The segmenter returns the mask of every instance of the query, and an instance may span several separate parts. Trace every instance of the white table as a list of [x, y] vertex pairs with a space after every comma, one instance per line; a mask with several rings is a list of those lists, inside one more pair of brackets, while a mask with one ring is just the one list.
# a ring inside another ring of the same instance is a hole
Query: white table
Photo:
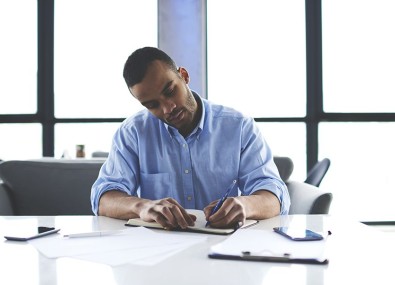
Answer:
[[[333, 233], [328, 239], [328, 249], [329, 265], [314, 265], [208, 259], [207, 254], [210, 246], [224, 240], [226, 236], [209, 235], [206, 242], [200, 243], [177, 254], [154, 266], [123, 265], [116, 267], [70, 258], [47, 259], [28, 243], [0, 241], [0, 284], [101, 284], [196, 284], [201, 285], [216, 284], [285, 284], [289, 285], [308, 284], [395, 284], [395, 240], [384, 233], [343, 217], [334, 217], [326, 215], [289, 215], [262, 221], [255, 227], [262, 229], [271, 229], [275, 226], [282, 226], [299, 224], [316, 231], [325, 231], [329, 230]], [[88, 231], [124, 229], [124, 221], [104, 217], [82, 216], [57, 216], [55, 217], [0, 217], [0, 233], [2, 238], [9, 228], [28, 224], [38, 226], [42, 225], [60, 227], [62, 232], [84, 232]], [[196, 233], [178, 233], [188, 235], [196, 235]]]

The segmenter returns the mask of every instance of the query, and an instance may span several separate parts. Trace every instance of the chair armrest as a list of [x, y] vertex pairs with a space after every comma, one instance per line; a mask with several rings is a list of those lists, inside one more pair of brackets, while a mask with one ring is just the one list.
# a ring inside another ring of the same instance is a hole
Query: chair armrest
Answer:
[[14, 214], [15, 212], [14, 211], [11, 196], [11, 192], [7, 186], [0, 180], [0, 215], [5, 216], [15, 215]]
[[290, 195], [291, 203], [289, 214], [328, 214], [333, 197], [332, 193], [328, 192], [317, 187], [303, 182], [293, 181], [288, 181], [287, 184], [288, 190]]

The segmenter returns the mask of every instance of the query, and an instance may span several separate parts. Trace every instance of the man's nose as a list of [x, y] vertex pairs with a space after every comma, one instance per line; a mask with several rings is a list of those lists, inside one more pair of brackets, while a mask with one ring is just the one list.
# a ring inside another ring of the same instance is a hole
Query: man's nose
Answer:
[[164, 114], [169, 114], [175, 109], [176, 105], [172, 100], [168, 99], [166, 100], [164, 100], [163, 105], [163, 110]]

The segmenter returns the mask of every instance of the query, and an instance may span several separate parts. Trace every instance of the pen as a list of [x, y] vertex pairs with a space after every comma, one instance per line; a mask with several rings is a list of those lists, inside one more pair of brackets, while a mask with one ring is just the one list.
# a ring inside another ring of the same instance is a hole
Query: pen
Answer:
[[99, 231], [93, 232], [79, 233], [64, 235], [64, 237], [72, 238], [89, 237], [99, 237], [104, 236], [111, 235], [119, 233], [120, 233], [124, 230], [113, 230], [109, 231]]
[[[227, 190], [221, 199], [220, 199], [212, 210], [210, 214], [210, 216], [211, 216], [217, 212], [222, 205], [225, 200], [229, 195], [235, 184], [236, 184], [237, 180], [233, 180], [231, 184], [228, 188]], [[205, 226], [206, 228], [210, 223], [208, 220]]]

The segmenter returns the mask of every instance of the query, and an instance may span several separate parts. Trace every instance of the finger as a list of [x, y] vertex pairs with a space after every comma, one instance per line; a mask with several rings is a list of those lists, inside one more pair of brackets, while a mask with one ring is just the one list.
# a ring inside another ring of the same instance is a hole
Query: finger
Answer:
[[184, 229], [188, 227], [189, 226], [193, 226], [196, 219], [195, 215], [190, 215], [177, 201], [171, 198], [166, 198], [160, 203], [163, 208], [162, 213], [166, 220], [167, 219], [170, 227], [173, 228], [180, 227]]
[[181, 227], [183, 229], [187, 228], [189, 224], [187, 220], [189, 220], [189, 222], [192, 222], [190, 217], [189, 216], [185, 211], [186, 215], [185, 217], [181, 209], [177, 207], [173, 207], [175, 208], [171, 208], [171, 211], [175, 221], [177, 227]]
[[212, 209], [212, 207], [208, 206], [204, 208], [203, 211], [206, 218], [207, 221], [210, 216]]
[[244, 220], [241, 215], [237, 215], [232, 217], [228, 216], [220, 220], [214, 222], [210, 222], [210, 226], [216, 228], [237, 228], [244, 224], [245, 221]]
[[229, 198], [225, 200], [220, 208], [219, 208], [217, 212], [216, 212], [210, 216], [210, 221], [212, 220], [216, 220], [223, 219], [231, 210], [232, 212], [233, 204], [233, 198]]
[[158, 214], [157, 218], [154, 220], [159, 224], [163, 227], [163, 228], [167, 230], [168, 229], [172, 229], [174, 228], [164, 216], [160, 214]]
[[196, 216], [188, 213], [178, 202], [172, 198], [168, 198], [167, 201], [177, 206], [177, 210], [174, 211], [173, 214], [178, 222], [178, 224], [184, 228], [185, 228], [188, 226], [193, 226], [195, 221], [196, 221]]
[[206, 220], [208, 220], [211, 214], [212, 209], [214, 208], [218, 201], [218, 200], [211, 202], [210, 204], [203, 209], [204, 215], [205, 213]]
[[196, 216], [192, 214], [188, 214], [192, 221], [195, 222], [197, 220], [197, 216]]
[[165, 228], [173, 228], [178, 225], [173, 216], [171, 212], [168, 208], [171, 207], [177, 207], [173, 204], [165, 199], [151, 201], [145, 205], [147, 206], [141, 211], [140, 216], [144, 221], [154, 221], [158, 223]]
[[185, 220], [186, 221], [188, 226], [192, 226], [194, 225], [196, 220], [197, 220], [197, 217], [195, 215], [191, 214], [190, 214], [186, 212], [186, 216], [184, 216]]
[[210, 224], [214, 227], [232, 227], [240, 223], [244, 223], [246, 218], [245, 210], [240, 202], [234, 198], [230, 198], [225, 201], [223, 205], [217, 213], [210, 218]]
[[185, 228], [189, 226], [193, 226], [196, 219], [196, 216], [190, 214], [175, 200], [171, 198], [162, 199], [153, 201], [152, 200], [148, 208], [142, 212], [141, 218], [146, 221], [153, 220], [160, 224], [162, 227], [170, 229], [174, 228], [179, 227]]
[[171, 208], [175, 206], [168, 207], [170, 206], [162, 206], [161, 209], [161, 213], [166, 221], [167, 221], [168, 227], [173, 228], [174, 228], [178, 227], [178, 223], [176, 218], [173, 213], [174, 210]]
[[177, 223], [174, 218], [172, 213], [169, 209], [169, 207], [175, 207], [173, 204], [168, 202], [164, 200], [155, 200], [157, 201], [152, 201], [151, 205], [144, 212], [142, 216], [141, 214], [141, 218], [146, 221], [153, 220], [160, 224], [162, 227], [167, 228], [173, 228], [177, 226]]

